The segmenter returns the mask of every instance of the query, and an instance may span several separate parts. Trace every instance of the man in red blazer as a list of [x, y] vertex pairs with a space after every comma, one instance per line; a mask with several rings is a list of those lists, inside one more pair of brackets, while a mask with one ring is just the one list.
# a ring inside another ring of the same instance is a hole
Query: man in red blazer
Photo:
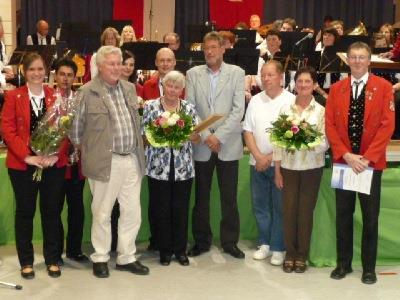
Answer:
[[[350, 46], [347, 52], [349, 66], [351, 70], [351, 76], [332, 85], [330, 91], [326, 107], [326, 133], [332, 150], [334, 162], [348, 164], [355, 173], [361, 173], [368, 167], [374, 168], [370, 194], [358, 193], [363, 217], [362, 247], [361, 252], [363, 271], [361, 281], [367, 284], [372, 284], [377, 281], [375, 271], [377, 249], [378, 227], [378, 219], [380, 207], [380, 195], [382, 171], [386, 166], [386, 149], [394, 129], [394, 104], [392, 87], [389, 82], [368, 72], [371, 58], [371, 51], [368, 45], [360, 42], [356, 42]], [[353, 215], [355, 207], [356, 192], [346, 190], [336, 189], [336, 226], [337, 248], [337, 267], [331, 272], [331, 279], [341, 279], [353, 271], [351, 265], [353, 253]]]
[[156, 99], [163, 95], [163, 90], [161, 82], [163, 78], [169, 71], [174, 70], [176, 63], [176, 61], [174, 53], [171, 49], [167, 48], [162, 48], [158, 50], [156, 55], [155, 64], [157, 67], [158, 72], [143, 84], [143, 99], [145, 100]]

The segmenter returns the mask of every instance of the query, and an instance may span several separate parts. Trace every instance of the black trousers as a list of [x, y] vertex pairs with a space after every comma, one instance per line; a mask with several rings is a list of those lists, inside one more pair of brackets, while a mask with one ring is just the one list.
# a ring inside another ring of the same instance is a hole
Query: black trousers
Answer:
[[205, 162], [196, 161], [195, 164], [195, 205], [193, 209], [192, 222], [192, 231], [195, 242], [198, 247], [204, 249], [209, 249], [212, 242], [212, 234], [210, 224], [210, 196], [211, 186], [214, 169], [216, 168], [217, 172], [218, 184], [220, 192], [221, 209], [222, 217], [220, 223], [220, 232], [221, 246], [224, 248], [237, 244], [239, 237], [240, 223], [237, 202], [238, 168], [238, 161], [223, 161], [219, 159], [216, 153], [212, 153], [210, 159]]
[[[75, 256], [82, 253], [81, 247], [82, 243], [84, 220], [84, 216], [83, 193], [85, 181], [80, 179], [77, 171], [78, 165], [73, 165], [71, 170], [72, 178], [70, 179], [66, 179], [64, 183], [63, 195], [60, 204], [60, 215], [63, 209], [65, 200], [65, 198], [68, 206], [68, 215], [67, 220], [68, 228], [66, 240], [66, 252], [67, 256]], [[64, 248], [64, 227], [60, 219], [60, 240], [59, 257], [61, 258]]]
[[160, 255], [168, 254], [182, 255], [186, 253], [188, 230], [188, 215], [191, 190], [193, 179], [178, 181], [174, 181], [158, 180], [148, 176], [149, 200], [154, 204], [154, 230], [152, 233], [159, 247]]
[[[380, 204], [381, 182], [382, 171], [375, 171], [373, 175], [370, 195], [358, 193], [362, 215], [363, 224], [362, 235], [361, 255], [363, 270], [368, 272], [375, 270], [377, 251], [378, 227], [378, 220], [380, 209]], [[346, 267], [351, 266], [353, 255], [353, 215], [355, 210], [356, 192], [336, 189], [336, 226], [337, 248], [337, 264]]]
[[33, 181], [32, 177], [36, 167], [29, 166], [26, 171], [11, 169], [8, 170], [10, 179], [13, 187], [16, 202], [15, 221], [16, 244], [19, 261], [21, 266], [33, 265], [34, 259], [34, 252], [32, 243], [33, 229], [33, 221], [36, 209], [36, 201], [38, 193], [40, 194], [40, 209], [43, 238], [43, 252], [46, 265], [57, 264], [59, 255], [59, 236], [60, 224], [59, 209], [62, 196], [62, 191], [64, 182], [65, 168], [60, 168], [52, 167], [43, 170], [42, 179], [40, 182]]

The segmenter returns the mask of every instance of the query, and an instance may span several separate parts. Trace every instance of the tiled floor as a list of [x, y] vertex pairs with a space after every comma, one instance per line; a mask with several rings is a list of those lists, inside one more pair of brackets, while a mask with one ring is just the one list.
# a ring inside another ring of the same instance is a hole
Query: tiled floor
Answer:
[[[38, 253], [35, 264], [36, 278], [32, 280], [23, 280], [19, 274], [19, 268], [15, 250], [13, 246], [6, 246], [0, 247], [0, 256], [2, 260], [0, 267], [0, 281], [12, 282], [24, 285], [21, 291], [0, 287], [0, 300], [16, 299], [54, 299], [58, 300], [67, 299], [113, 299], [152, 299], [186, 299], [190, 300], [205, 299], [257, 299], [294, 300], [321, 299], [325, 300], [332, 299], [350, 299], [354, 300], [385, 299], [391, 300], [400, 299], [400, 279], [398, 274], [390, 275], [378, 275], [378, 283], [370, 286], [360, 283], [361, 272], [359, 268], [355, 268], [354, 272], [342, 280], [337, 281], [329, 278], [331, 268], [316, 268], [310, 267], [305, 274], [287, 274], [282, 272], [281, 268], [270, 265], [268, 261], [256, 261], [252, 259], [252, 252], [251, 243], [244, 241], [239, 244], [246, 254], [246, 259], [238, 260], [220, 252], [217, 247], [213, 247], [210, 252], [190, 260], [190, 266], [184, 267], [173, 261], [169, 267], [163, 267], [158, 262], [158, 256], [154, 253], [144, 252], [145, 245], [139, 245], [140, 260], [150, 268], [150, 276], [140, 276], [114, 270], [115, 258], [109, 263], [111, 276], [106, 279], [97, 279], [92, 275], [91, 264], [82, 265], [65, 259], [65, 265], [62, 270], [62, 276], [57, 279], [48, 277], [39, 245], [35, 247]], [[400, 273], [400, 266], [394, 267], [378, 267], [377, 272], [389, 272]]]

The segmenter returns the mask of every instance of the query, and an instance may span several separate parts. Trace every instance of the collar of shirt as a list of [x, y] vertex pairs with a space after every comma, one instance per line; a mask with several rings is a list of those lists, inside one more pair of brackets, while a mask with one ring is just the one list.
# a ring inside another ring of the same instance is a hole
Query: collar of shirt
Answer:
[[312, 98], [309, 105], [301, 112], [299, 110], [298, 112], [297, 106], [295, 101], [291, 106], [291, 110], [299, 115], [301, 115], [302, 112], [308, 111], [313, 111], [315, 109], [316, 103], [315, 99], [313, 96]]
[[121, 83], [120, 82], [119, 80], [116, 85], [111, 85], [106, 82], [99, 76], [100, 81], [103, 85], [105, 88], [107, 92], [107, 93], [111, 94], [115, 93], [115, 91], [119, 88]]
[[160, 96], [164, 96], [162, 81], [161, 77], [160, 79], [159, 77], [158, 84], [158, 85]]
[[280, 93], [273, 98], [271, 97], [264, 91], [262, 99], [265, 102], [269, 102], [274, 100], [280, 97], [284, 91], [284, 90], [282, 87]]
[[30, 100], [35, 99], [34, 101], [36, 102], [38, 98], [39, 99], [45, 98], [45, 95], [43, 87], [40, 95], [34, 95], [29, 88], [29, 84], [27, 82], [26, 86], [27, 84], [29, 97]]
[[364, 74], [361, 78], [357, 79], [352, 75], [351, 76], [351, 86], [353, 86], [354, 82], [359, 81], [357, 82], [362, 81], [363, 85], [359, 86], [362, 88], [364, 84], [365, 85], [366, 85], [368, 80], [369, 75], [368, 71], [366, 74]]

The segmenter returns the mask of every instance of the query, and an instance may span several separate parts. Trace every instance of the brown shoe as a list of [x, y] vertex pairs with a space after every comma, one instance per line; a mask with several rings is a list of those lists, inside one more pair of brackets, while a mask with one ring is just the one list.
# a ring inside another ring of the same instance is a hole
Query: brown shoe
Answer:
[[296, 259], [294, 269], [295, 274], [296, 273], [304, 273], [306, 270], [307, 266], [305, 262], [303, 261], [297, 261]]
[[283, 271], [287, 273], [289, 273], [293, 272], [294, 268], [294, 261], [292, 260], [285, 260], [282, 266]]

